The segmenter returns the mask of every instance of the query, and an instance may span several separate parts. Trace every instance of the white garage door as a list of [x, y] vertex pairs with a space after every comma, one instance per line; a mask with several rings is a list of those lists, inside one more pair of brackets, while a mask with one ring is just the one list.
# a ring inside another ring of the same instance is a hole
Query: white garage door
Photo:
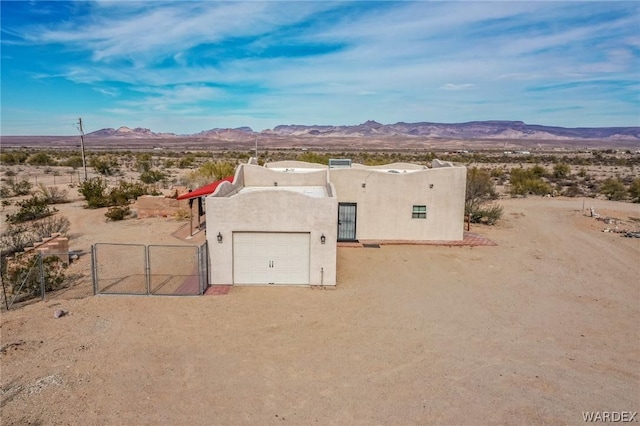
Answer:
[[309, 250], [310, 238], [309, 233], [269, 233], [247, 232], [233, 232], [233, 260], [234, 284], [309, 284]]

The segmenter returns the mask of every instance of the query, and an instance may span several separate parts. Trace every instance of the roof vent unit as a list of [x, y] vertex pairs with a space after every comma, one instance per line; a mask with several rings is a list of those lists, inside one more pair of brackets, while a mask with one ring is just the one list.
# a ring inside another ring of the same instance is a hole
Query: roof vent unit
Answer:
[[352, 160], [350, 159], [329, 159], [329, 167], [330, 169], [335, 168], [351, 168]]

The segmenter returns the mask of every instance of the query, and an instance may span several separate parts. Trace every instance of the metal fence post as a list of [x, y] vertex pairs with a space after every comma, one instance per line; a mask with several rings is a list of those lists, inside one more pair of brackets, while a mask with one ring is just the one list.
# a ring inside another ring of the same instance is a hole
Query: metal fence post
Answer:
[[41, 287], [41, 291], [42, 299], [44, 302], [46, 293], [45, 288], [45, 283], [44, 266], [43, 262], [44, 254], [40, 252], [39, 259], [40, 277]]
[[149, 246], [144, 246], [145, 254], [145, 271], [146, 279], [147, 291], [147, 295], [151, 295], [151, 270], [150, 261]]
[[95, 244], [91, 246], [91, 273], [93, 290], [93, 294], [96, 295], [98, 290], [97, 283], [97, 278], [96, 259], [96, 255], [95, 250], [96, 252]]
[[204, 292], [204, 288], [205, 286], [203, 277], [202, 258], [202, 249], [201, 247], [197, 247], [197, 263], [198, 267], [199, 289], [199, 293], [201, 296]]

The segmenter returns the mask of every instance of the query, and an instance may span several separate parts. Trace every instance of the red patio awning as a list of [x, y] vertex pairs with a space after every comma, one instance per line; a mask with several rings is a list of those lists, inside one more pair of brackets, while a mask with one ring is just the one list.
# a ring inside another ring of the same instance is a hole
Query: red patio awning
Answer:
[[182, 200], [191, 199], [208, 195], [214, 192], [219, 185], [224, 182], [233, 182], [234, 176], [230, 176], [212, 183], [205, 185], [190, 192], [181, 195], [177, 197], [177, 200]]

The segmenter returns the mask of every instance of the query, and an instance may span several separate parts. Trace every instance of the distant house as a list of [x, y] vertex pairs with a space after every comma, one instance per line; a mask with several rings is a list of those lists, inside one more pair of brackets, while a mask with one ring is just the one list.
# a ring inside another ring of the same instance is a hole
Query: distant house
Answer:
[[431, 169], [420, 165], [401, 163], [370, 167], [351, 163], [350, 160], [331, 160], [329, 167], [317, 164], [291, 161], [271, 163], [263, 167], [253, 163], [239, 165], [232, 181], [220, 183], [215, 191], [206, 198], [206, 221], [210, 260], [210, 284], [239, 284], [336, 285], [337, 242], [351, 242], [454, 241], [463, 239], [466, 168], [434, 159]]

